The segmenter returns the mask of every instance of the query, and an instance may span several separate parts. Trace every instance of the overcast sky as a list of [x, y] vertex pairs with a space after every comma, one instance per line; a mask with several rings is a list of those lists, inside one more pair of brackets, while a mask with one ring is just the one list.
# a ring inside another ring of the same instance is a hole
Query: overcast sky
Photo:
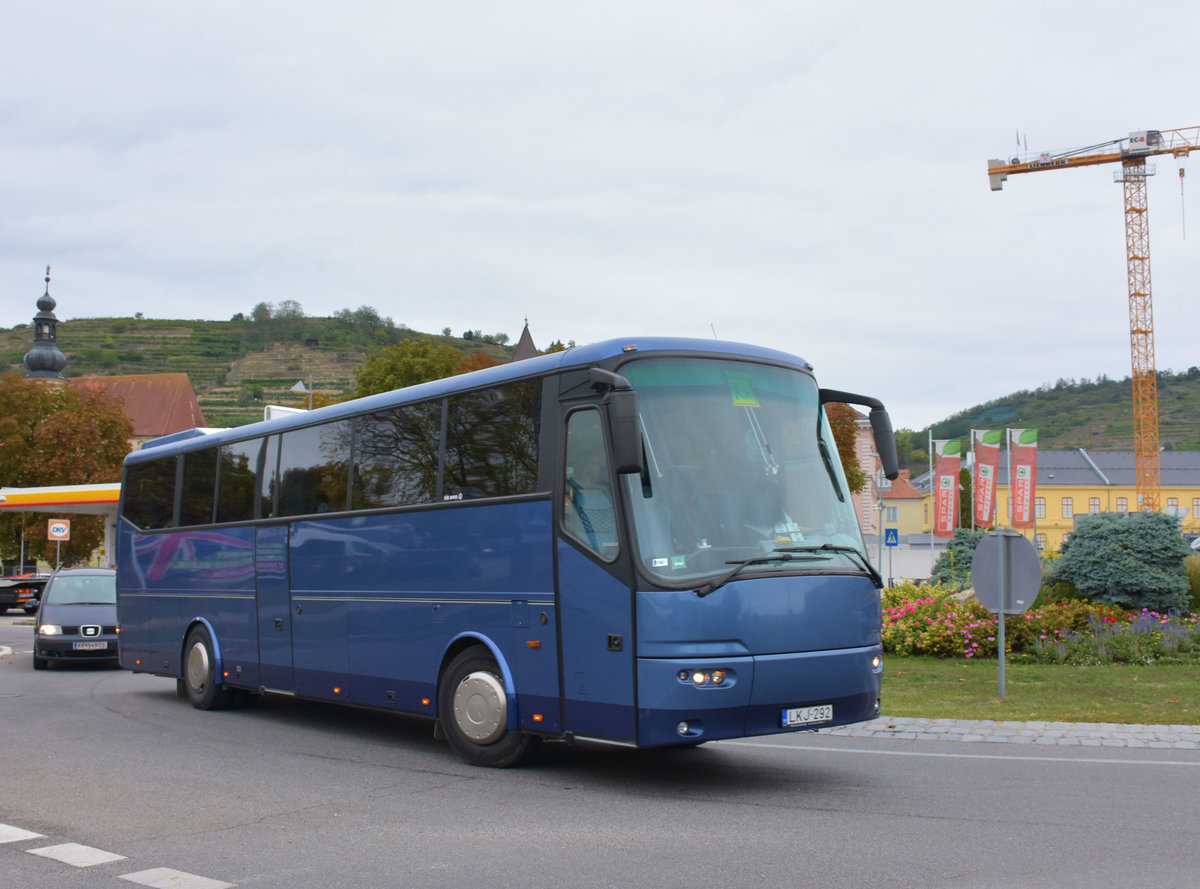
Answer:
[[[1196, 127], [1200, 4], [1177, 2], [794, 2], [295, 2], [74, 2], [9, 0], [0, 45], [0, 327], [30, 322], [49, 263], [59, 319], [124, 316], [221, 319], [290, 298], [317, 317], [367, 304], [414, 330], [507, 332], [515, 341], [527, 316], [536, 344], [646, 335], [713, 336], [781, 348], [810, 360], [822, 384], [881, 396], [898, 427], [919, 428], [983, 401], [1064, 378], [1130, 375], [1123, 199], [1112, 165], [1011, 177], [1001, 193], [988, 191], [987, 159], [1028, 151], [1091, 145], [1142, 130]], [[1181, 371], [1200, 362], [1200, 151], [1181, 202], [1178, 160], [1158, 157], [1149, 189], [1157, 368]], [[1187, 208], [1196, 229], [1182, 237]]]

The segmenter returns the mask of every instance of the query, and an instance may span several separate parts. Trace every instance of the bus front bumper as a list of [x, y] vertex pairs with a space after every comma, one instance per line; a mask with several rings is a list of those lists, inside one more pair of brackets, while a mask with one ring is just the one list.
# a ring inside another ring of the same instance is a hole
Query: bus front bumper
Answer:
[[637, 746], [660, 746], [824, 728], [870, 720], [880, 714], [881, 647], [877, 645], [851, 649], [722, 658], [640, 658], [638, 664], [639, 705]]

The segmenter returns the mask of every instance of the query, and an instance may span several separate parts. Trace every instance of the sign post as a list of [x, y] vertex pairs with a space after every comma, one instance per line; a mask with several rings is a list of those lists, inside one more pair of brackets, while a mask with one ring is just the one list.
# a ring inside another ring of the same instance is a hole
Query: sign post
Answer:
[[1022, 533], [1008, 529], [990, 531], [977, 546], [972, 562], [971, 576], [977, 600], [990, 612], [998, 615], [999, 699], [1005, 699], [1005, 664], [1006, 660], [1005, 615], [1022, 613], [1033, 604], [1041, 583], [1041, 563], [1035, 548]]
[[885, 528], [885, 545], [888, 549], [888, 586], [890, 587], [892, 583], [893, 573], [893, 562], [892, 558], [895, 548], [899, 545], [897, 528]]
[[56, 541], [56, 569], [61, 566], [61, 543], [65, 540], [70, 541], [70, 529], [71, 523], [69, 519], [49, 519], [48, 524], [47, 533], [48, 539]]

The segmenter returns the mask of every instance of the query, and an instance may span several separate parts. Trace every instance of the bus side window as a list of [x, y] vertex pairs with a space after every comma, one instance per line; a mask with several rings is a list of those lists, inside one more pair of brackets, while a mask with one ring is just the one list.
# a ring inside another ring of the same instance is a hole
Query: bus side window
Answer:
[[619, 552], [611, 480], [599, 413], [594, 408], [573, 413], [568, 419], [563, 521], [565, 531], [607, 561], [615, 560]]

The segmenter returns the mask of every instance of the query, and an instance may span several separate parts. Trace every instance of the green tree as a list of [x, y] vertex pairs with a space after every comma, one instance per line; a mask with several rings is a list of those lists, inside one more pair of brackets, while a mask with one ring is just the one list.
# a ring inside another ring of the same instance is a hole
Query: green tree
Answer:
[[970, 528], [973, 523], [973, 482], [970, 470], [965, 467], [960, 468], [959, 477], [960, 492], [958, 526], [962, 528]]
[[933, 567], [930, 582], [958, 590], [967, 589], [971, 584], [971, 570], [975, 549], [986, 534], [984, 530], [973, 530], [961, 527], [955, 530], [946, 550], [939, 555]]
[[1192, 551], [1180, 533], [1179, 519], [1160, 513], [1139, 512], [1135, 513], [1100, 513], [1081, 518], [1073, 533], [1063, 544], [1061, 556], [1055, 561], [1052, 580], [1070, 582], [1080, 594], [1094, 600], [1132, 608], [1147, 608], [1161, 612], [1187, 609], [1189, 602], [1189, 582], [1184, 560]]
[[895, 431], [894, 436], [896, 444], [899, 464], [901, 468], [909, 468], [914, 478], [928, 469], [929, 454], [926, 444], [928, 439], [926, 434], [922, 433], [919, 439], [913, 430], [902, 428]]
[[[99, 388], [77, 388], [25, 379], [12, 372], [0, 376], [0, 485], [22, 487], [118, 482], [134, 429], [120, 401]], [[47, 543], [44, 517], [16, 514], [0, 515], [0, 557], [10, 561], [18, 557], [22, 531], [24, 527], [26, 556], [53, 559], [55, 546]], [[74, 516], [72, 522], [71, 540], [61, 547], [64, 563], [85, 559], [103, 540], [103, 516]]]
[[364, 365], [356, 371], [355, 398], [380, 393], [450, 376], [455, 373], [463, 357], [460, 351], [448, 345], [433, 346], [431, 341], [414, 339], [387, 346], [378, 352], [369, 354]]

